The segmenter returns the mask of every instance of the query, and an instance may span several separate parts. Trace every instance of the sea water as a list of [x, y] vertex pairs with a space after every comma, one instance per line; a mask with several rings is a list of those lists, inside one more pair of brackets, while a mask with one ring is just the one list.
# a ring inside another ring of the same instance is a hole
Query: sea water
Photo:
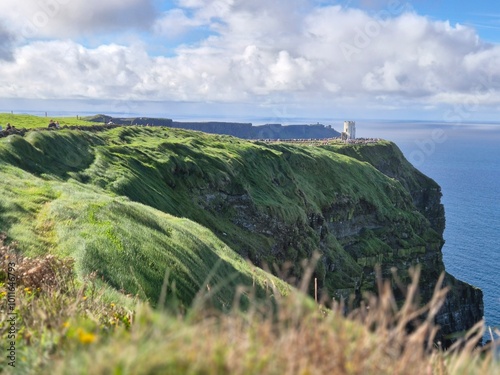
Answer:
[[[443, 201], [446, 216], [445, 243], [442, 251], [446, 270], [459, 279], [482, 289], [484, 296], [485, 318], [487, 326], [500, 327], [500, 321], [500, 124], [457, 124], [402, 121], [398, 122], [358, 122], [357, 127], [361, 137], [381, 137], [396, 142], [409, 161], [424, 173], [435, 180], [442, 187]], [[490, 337], [486, 333], [485, 340]]]

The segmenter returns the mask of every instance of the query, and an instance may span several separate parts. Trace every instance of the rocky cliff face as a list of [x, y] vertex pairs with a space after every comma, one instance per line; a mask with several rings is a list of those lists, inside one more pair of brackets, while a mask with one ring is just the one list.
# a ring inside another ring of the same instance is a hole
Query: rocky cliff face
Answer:
[[[398, 148], [392, 143], [383, 142], [374, 145], [350, 145], [331, 148], [325, 147], [328, 152], [345, 155], [372, 166], [385, 177], [384, 183], [363, 180], [369, 176], [360, 176], [361, 181], [355, 181], [353, 187], [358, 193], [343, 193], [341, 188], [335, 190], [335, 179], [345, 180], [344, 184], [351, 185], [351, 181], [325, 166], [324, 174], [333, 174], [324, 186], [317, 186], [317, 195], [324, 194], [325, 190], [334, 189], [333, 194], [321, 204], [315, 207], [295, 177], [275, 176], [277, 186], [296, 184], [296, 194], [308, 220], [296, 220], [288, 223], [280, 214], [256, 206], [251, 193], [236, 194], [223, 188], [200, 196], [205, 209], [219, 215], [229, 216], [232, 223], [246, 231], [270, 238], [272, 259], [282, 265], [288, 260], [292, 262], [292, 276], [301, 277], [300, 258], [311, 256], [313, 250], [321, 252], [322, 256], [315, 274], [322, 292], [333, 297], [346, 297], [351, 294], [359, 296], [365, 291], [373, 291], [375, 287], [374, 266], [380, 263], [383, 276], [391, 278], [391, 269], [396, 268], [403, 281], [409, 282], [408, 269], [417, 265], [421, 266], [420, 293], [422, 302], [430, 301], [437, 279], [445, 270], [441, 251], [444, 241], [442, 236], [445, 224], [444, 209], [440, 201], [441, 191], [439, 186], [408, 163]], [[452, 342], [450, 334], [467, 330], [483, 317], [483, 304], [481, 291], [446, 274], [445, 285], [451, 288], [444, 305], [437, 317], [437, 322], [442, 328], [437, 337], [446, 347]], [[288, 153], [285, 147], [275, 146], [296, 173], [308, 169], [306, 162], [292, 153]], [[271, 258], [249, 249], [243, 252], [255, 263], [261, 265]], [[381, 188], [385, 191], [385, 197], [373, 197], [367, 193], [377, 191]], [[354, 173], [356, 168], [350, 166], [344, 173]], [[400, 295], [399, 290], [395, 290], [396, 296]], [[241, 249], [247, 246], [236, 246]], [[316, 162], [321, 163], [321, 157]]]
[[[418, 255], [409, 257], [410, 259], [399, 258], [394, 265], [401, 270], [401, 260], [404, 265], [412, 264], [416, 261], [422, 265], [421, 292], [424, 300], [428, 300], [432, 294], [432, 285], [438, 274], [444, 270], [441, 252], [444, 241], [442, 237], [445, 227], [445, 217], [444, 208], [440, 201], [442, 195], [439, 185], [434, 181], [411, 166], [394, 144], [380, 144], [373, 147], [345, 147], [338, 151], [357, 159], [367, 162], [389, 177], [397, 179], [410, 194], [414, 205], [420, 213], [424, 215], [432, 227], [439, 235], [439, 241], [428, 242]], [[437, 315], [436, 321], [442, 328], [437, 337], [446, 347], [452, 342], [451, 334], [465, 331], [484, 317], [483, 295], [481, 290], [461, 281], [446, 272], [443, 286], [451, 288], [443, 307]]]

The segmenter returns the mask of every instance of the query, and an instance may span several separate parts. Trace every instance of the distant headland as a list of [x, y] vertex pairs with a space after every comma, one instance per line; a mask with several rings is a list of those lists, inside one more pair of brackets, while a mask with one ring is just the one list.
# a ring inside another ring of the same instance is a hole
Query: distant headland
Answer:
[[163, 126], [192, 130], [202, 131], [208, 133], [230, 135], [245, 139], [268, 139], [272, 140], [283, 139], [315, 139], [336, 138], [341, 136], [341, 133], [335, 130], [332, 125], [316, 124], [287, 125], [277, 124], [267, 124], [255, 126], [251, 123], [229, 122], [181, 122], [166, 118], [136, 117], [127, 118], [115, 117], [100, 114], [81, 118], [84, 120], [105, 124], [128, 125]]

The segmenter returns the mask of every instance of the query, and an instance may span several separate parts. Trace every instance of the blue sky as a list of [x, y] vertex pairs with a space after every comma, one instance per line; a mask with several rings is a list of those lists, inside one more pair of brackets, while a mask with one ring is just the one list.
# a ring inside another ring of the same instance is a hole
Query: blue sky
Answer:
[[500, 8], [498, 2], [492, 1], [463, 1], [441, 0], [432, 1], [426, 0], [420, 1], [413, 1], [412, 5], [419, 14], [425, 15], [436, 20], [449, 20], [451, 24], [459, 23], [473, 27], [476, 29], [481, 38], [487, 41], [496, 43], [500, 42]]
[[359, 118], [431, 120], [448, 122], [495, 121], [500, 106], [500, 11], [494, 2], [371, 0], [334, 1], [324, 0], [188, 0], [167, 1], [144, 0], [1, 0], [0, 10], [0, 111], [51, 110], [117, 112], [182, 118], [251, 120], [257, 118], [286, 122], [296, 119]]

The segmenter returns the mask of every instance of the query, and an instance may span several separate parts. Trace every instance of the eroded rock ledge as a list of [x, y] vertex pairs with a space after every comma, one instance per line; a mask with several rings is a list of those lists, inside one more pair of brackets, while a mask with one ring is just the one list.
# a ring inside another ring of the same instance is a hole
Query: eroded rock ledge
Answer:
[[[292, 261], [292, 276], [301, 277], [300, 259], [311, 255], [314, 250], [322, 252], [321, 263], [315, 274], [324, 293], [336, 297], [352, 294], [359, 296], [365, 291], [374, 291], [374, 266], [381, 263], [383, 276], [391, 278], [391, 268], [396, 268], [403, 281], [410, 281], [406, 270], [415, 265], [421, 266], [420, 293], [422, 302], [429, 301], [440, 274], [445, 271], [441, 250], [444, 243], [443, 234], [445, 223], [444, 208], [441, 202], [441, 190], [439, 185], [409, 164], [395, 144], [387, 142], [368, 145], [324, 146], [325, 150], [337, 154], [345, 155], [364, 163], [367, 170], [373, 167], [387, 179], [381, 185], [375, 180], [358, 182], [365, 185], [352, 193], [341, 192], [350, 183], [346, 178], [325, 167], [326, 180], [332, 185], [317, 186], [317, 195], [323, 195], [327, 189], [337, 189], [331, 196], [318, 207], [311, 206], [311, 198], [297, 179], [297, 174], [305, 176], [312, 174], [315, 168], [288, 150], [288, 146], [276, 145], [270, 147], [281, 152], [293, 171], [289, 175], [281, 170], [275, 178], [277, 188], [292, 185], [296, 202], [307, 214], [307, 220], [287, 221], [279, 211], [270, 206], [266, 209], [258, 206], [252, 198], [251, 188], [239, 193], [231, 190], [229, 182], [223, 189], [198, 192], [201, 206], [214, 214], [229, 217], [233, 224], [244, 230], [270, 239], [272, 257], [243, 244], [236, 246], [255, 263], [261, 265], [273, 259], [281, 264]], [[437, 322], [442, 328], [437, 338], [445, 347], [452, 343], [451, 334], [469, 329], [484, 316], [482, 291], [463, 282], [446, 273], [444, 284], [452, 289], [437, 317]], [[355, 167], [345, 167], [345, 173], [355, 173]], [[385, 197], [376, 196], [381, 188]], [[314, 163], [323, 163], [320, 156]], [[404, 297], [395, 289], [396, 296]], [[379, 199], [388, 199], [382, 205]]]

